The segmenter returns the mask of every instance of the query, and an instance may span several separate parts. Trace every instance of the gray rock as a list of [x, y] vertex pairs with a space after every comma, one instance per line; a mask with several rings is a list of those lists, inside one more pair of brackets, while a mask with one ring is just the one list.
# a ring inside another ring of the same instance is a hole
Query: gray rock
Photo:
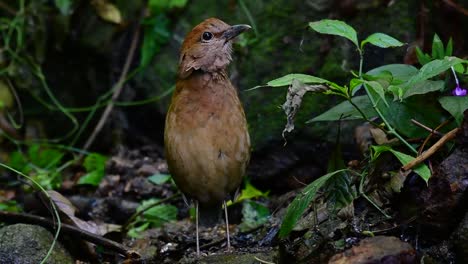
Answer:
[[[17, 224], [6, 226], [0, 229], [0, 263], [25, 264], [35, 264], [40, 263], [47, 253], [48, 250], [54, 239], [52, 234], [44, 228], [39, 226], [24, 224]], [[72, 258], [68, 252], [64, 248], [61, 244], [57, 242], [51, 254], [46, 263], [49, 264], [61, 264], [74, 263]]]

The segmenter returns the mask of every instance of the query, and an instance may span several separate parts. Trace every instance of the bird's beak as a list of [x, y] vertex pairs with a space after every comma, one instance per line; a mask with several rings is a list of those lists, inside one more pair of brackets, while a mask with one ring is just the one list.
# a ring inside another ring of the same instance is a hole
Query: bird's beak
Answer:
[[223, 38], [225, 38], [226, 42], [234, 38], [245, 31], [252, 28], [250, 26], [246, 24], [241, 24], [239, 25], [234, 25], [227, 29], [222, 35]]

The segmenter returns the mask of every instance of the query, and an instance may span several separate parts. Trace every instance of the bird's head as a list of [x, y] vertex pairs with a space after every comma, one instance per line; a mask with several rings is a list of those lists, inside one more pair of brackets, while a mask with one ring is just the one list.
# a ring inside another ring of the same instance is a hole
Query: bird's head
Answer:
[[199, 70], [207, 72], [214, 72], [225, 69], [231, 60], [232, 44], [232, 40], [241, 33], [251, 28], [250, 26], [244, 24], [231, 26], [216, 18], [210, 18], [205, 20], [190, 31], [187, 35], [182, 45], [179, 63], [179, 78], [186, 78], [195, 70]]

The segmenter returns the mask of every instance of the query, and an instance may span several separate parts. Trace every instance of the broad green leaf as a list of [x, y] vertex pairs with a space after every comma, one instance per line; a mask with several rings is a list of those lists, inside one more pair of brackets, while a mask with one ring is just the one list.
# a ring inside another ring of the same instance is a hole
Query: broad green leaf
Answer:
[[430, 62], [431, 61], [431, 57], [427, 54], [426, 54], [418, 47], [416, 47], [415, 52], [416, 50], [416, 55], [420, 64], [423, 65], [424, 65]]
[[444, 86], [444, 81], [438, 80], [440, 81], [436, 81], [427, 80], [420, 82], [413, 85], [409, 87], [405, 87], [408, 89], [403, 93], [402, 99], [415, 95], [421, 94], [425, 94], [430, 92], [439, 91], [443, 90]]
[[404, 85], [409, 86], [414, 85], [414, 84], [428, 79], [438, 75], [446, 71], [451, 67], [457, 64], [463, 63], [465, 61], [456, 57], [445, 57], [444, 59], [440, 59], [434, 60], [424, 65], [415, 76], [414, 76]]
[[62, 159], [64, 154], [61, 151], [53, 149], [42, 147], [38, 144], [34, 144], [29, 147], [28, 152], [29, 159], [30, 161], [33, 165], [43, 169], [48, 169], [52, 168], [58, 164], [61, 160]]
[[160, 185], [167, 182], [171, 179], [171, 175], [167, 174], [157, 173], [159, 174], [155, 174], [149, 177], [148, 176], [148, 180], [154, 184], [159, 185]]
[[447, 110], [455, 119], [458, 125], [461, 125], [461, 123], [463, 119], [463, 112], [468, 109], [468, 96], [447, 96], [439, 98], [439, 102], [445, 110]]
[[361, 46], [361, 50], [365, 44], [368, 43], [382, 48], [397, 47], [404, 45], [405, 44], [392, 37], [383, 33], [374, 33], [366, 38], [366, 39], [362, 41]]
[[[306, 123], [321, 121], [331, 121], [344, 120], [363, 119], [363, 117], [349, 101], [344, 101], [339, 104], [335, 106], [318, 116], [308, 121]], [[351, 99], [354, 104], [357, 105], [366, 116], [367, 118], [371, 118], [377, 116], [377, 114], [373, 108], [371, 103], [367, 95], [363, 95], [361, 96], [356, 96]]]
[[444, 48], [443, 44], [441, 40], [437, 34], [434, 34], [432, 45], [432, 58], [435, 59], [443, 59], [444, 57]]
[[301, 216], [305, 210], [313, 200], [318, 190], [332, 177], [346, 170], [339, 170], [334, 172], [327, 174], [317, 179], [303, 189], [303, 191], [296, 196], [296, 197], [291, 203], [288, 208], [285, 216], [282, 222], [281, 227], [279, 233], [279, 237], [282, 238], [286, 237], [291, 231], [294, 227]]
[[384, 72], [390, 72], [392, 75], [392, 83], [390, 84], [400, 84], [395, 82], [407, 81], [412, 78], [412, 77], [418, 73], [418, 69], [413, 66], [405, 64], [390, 64], [379, 67], [375, 68], [371, 70], [366, 73], [368, 75], [378, 76], [382, 74]]
[[259, 203], [252, 201], [244, 201], [242, 211], [242, 222], [239, 226], [240, 232], [246, 232], [254, 229], [262, 225], [267, 222], [270, 216], [269, 209], [265, 206]]
[[[354, 198], [356, 197], [356, 193], [352, 186], [351, 180], [349, 175], [347, 171], [343, 171], [327, 181], [327, 182], [324, 186], [324, 191], [326, 196], [327, 206], [334, 211], [338, 210], [344, 207], [353, 202]], [[337, 143], [333, 151], [329, 160], [328, 165], [327, 172], [331, 172], [342, 169], [346, 169], [346, 166], [342, 156], [341, 144]]]
[[456, 64], [458, 65], [454, 65], [453, 67], [456, 72], [462, 74], [466, 74], [465, 71], [465, 66], [462, 64]]
[[324, 19], [319, 21], [314, 22], [310, 22], [309, 25], [311, 28], [319, 33], [326, 34], [341, 36], [346, 38], [353, 42], [355, 46], [359, 48], [359, 46], [355, 29], [344, 22], [339, 20]]
[[287, 86], [291, 85], [293, 80], [297, 80], [305, 84], [315, 83], [319, 84], [323, 83], [327, 83], [330, 82], [326, 80], [321, 78], [309, 75], [303, 74], [289, 74], [274, 80], [267, 82], [267, 86], [276, 87]]
[[[429, 169], [426, 164], [422, 163], [423, 164], [420, 164], [414, 168], [413, 169], [415, 173], [416, 173], [427, 183], [430, 177], [431, 177], [431, 173]], [[411, 156], [401, 152], [391, 149], [390, 148], [390, 152], [392, 152], [398, 159], [402, 165], [405, 165], [415, 159]]]
[[[166, 204], [161, 204], [153, 207], [144, 212], [143, 215], [146, 221], [150, 222], [153, 226], [158, 227], [167, 222], [171, 221], [176, 220], [178, 210], [175, 206]], [[149, 206], [157, 202], [157, 199], [150, 199], [142, 202], [142, 203], [137, 209], [138, 212]]]

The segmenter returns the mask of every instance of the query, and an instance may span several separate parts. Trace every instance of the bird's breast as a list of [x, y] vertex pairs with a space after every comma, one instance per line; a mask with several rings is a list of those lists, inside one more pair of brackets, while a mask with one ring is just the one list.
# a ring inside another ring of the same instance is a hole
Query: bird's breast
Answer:
[[166, 154], [170, 171], [179, 188], [185, 193], [206, 204], [221, 202], [229, 193], [234, 191], [240, 184], [249, 158], [250, 141], [244, 112], [236, 91], [228, 79], [223, 76], [217, 78], [200, 75], [178, 82], [166, 119], [165, 142]]

